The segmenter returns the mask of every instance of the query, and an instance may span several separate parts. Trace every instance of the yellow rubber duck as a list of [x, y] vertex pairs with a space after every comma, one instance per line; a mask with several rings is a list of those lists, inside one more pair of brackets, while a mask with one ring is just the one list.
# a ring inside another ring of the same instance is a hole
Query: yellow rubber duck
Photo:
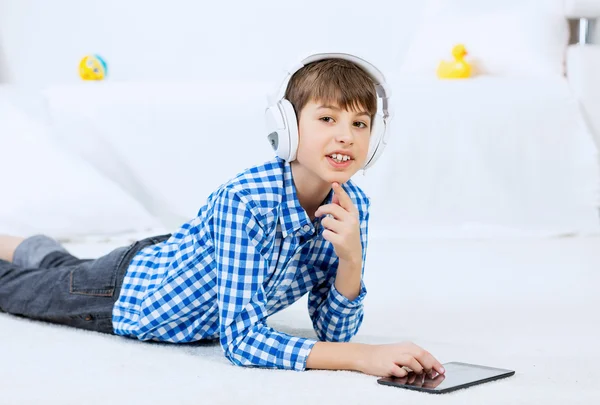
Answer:
[[452, 52], [454, 59], [452, 62], [446, 61], [441, 61], [438, 66], [437, 73], [438, 78], [443, 79], [458, 79], [469, 78], [471, 75], [471, 65], [463, 59], [467, 54], [466, 47], [462, 44], [458, 44], [453, 47]]

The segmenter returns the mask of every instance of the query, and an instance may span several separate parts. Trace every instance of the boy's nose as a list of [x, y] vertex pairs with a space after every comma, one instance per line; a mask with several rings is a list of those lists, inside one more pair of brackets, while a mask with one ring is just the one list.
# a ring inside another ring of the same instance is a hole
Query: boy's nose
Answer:
[[341, 126], [336, 136], [336, 140], [339, 142], [346, 143], [350, 143], [350, 145], [353, 141], [354, 134], [351, 128], [347, 126]]

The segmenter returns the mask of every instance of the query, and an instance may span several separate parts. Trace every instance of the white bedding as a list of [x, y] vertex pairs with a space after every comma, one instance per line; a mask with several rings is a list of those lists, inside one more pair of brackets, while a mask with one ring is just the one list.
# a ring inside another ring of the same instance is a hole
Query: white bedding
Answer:
[[0, 176], [1, 180], [0, 203], [0, 234], [9, 234], [25, 236], [41, 233], [60, 238], [70, 238], [93, 234], [112, 235], [149, 229], [159, 226], [158, 221], [146, 212], [143, 206], [114, 182], [99, 173], [84, 160], [60, 147], [52, 136], [52, 129], [46, 121], [40, 96], [24, 90], [0, 86]]
[[170, 228], [177, 227], [194, 216], [210, 193], [221, 184], [247, 167], [272, 158], [271, 150], [264, 134], [264, 109], [269, 83], [262, 82], [205, 80], [196, 82], [112, 82], [50, 87], [44, 92], [58, 141], [87, 161], [126, 190], [148, 210]]
[[[176, 345], [146, 343], [40, 323], [0, 314], [0, 404], [106, 404], [108, 397], [112, 403], [247, 404], [284, 403], [291, 405], [318, 403], [337, 404], [397, 403], [408, 404], [595, 404], [600, 396], [596, 370], [600, 357], [598, 316], [600, 272], [599, 238], [557, 238], [544, 240], [480, 241], [373, 241], [370, 246], [365, 278], [368, 294], [365, 303], [365, 320], [354, 342], [383, 343], [411, 340], [427, 348], [443, 362], [462, 361], [517, 370], [516, 375], [508, 379], [437, 397], [378, 385], [375, 377], [349, 372], [314, 371], [299, 373], [234, 367], [225, 359], [218, 344]], [[291, 307], [269, 319], [269, 326], [294, 335], [314, 337], [304, 298]], [[115, 240], [108, 242], [69, 243], [71, 251], [81, 256], [99, 255], [121, 244]]]
[[542, 80], [481, 77], [463, 81], [446, 81], [398, 78], [393, 82], [395, 113], [392, 130], [393, 135], [381, 160], [365, 177], [356, 177], [373, 198], [373, 229], [376, 234], [389, 236], [410, 235], [460, 236], [547, 235], [598, 232], [598, 190], [600, 185], [596, 146], [581, 117], [577, 102], [572, 96], [567, 81], [563, 79]]

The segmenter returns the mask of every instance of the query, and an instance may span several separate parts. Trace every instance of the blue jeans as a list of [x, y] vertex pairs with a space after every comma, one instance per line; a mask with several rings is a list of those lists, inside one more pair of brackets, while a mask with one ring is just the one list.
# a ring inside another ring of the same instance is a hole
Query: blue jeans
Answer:
[[167, 240], [170, 235], [164, 235], [147, 238], [126, 247], [120, 247], [97, 259], [80, 259], [70, 254], [56, 241], [46, 236], [38, 235], [24, 240], [15, 251], [12, 263], [0, 259], [0, 310], [12, 314], [43, 321], [62, 324], [84, 329], [113, 334], [112, 315], [113, 306], [119, 295], [123, 280], [132, 259], [144, 247]]

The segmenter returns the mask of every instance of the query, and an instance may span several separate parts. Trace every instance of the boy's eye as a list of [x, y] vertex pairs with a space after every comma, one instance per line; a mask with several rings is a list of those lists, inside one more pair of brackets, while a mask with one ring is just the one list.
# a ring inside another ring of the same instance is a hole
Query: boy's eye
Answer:
[[362, 122], [355, 122], [354, 125], [359, 127], [360, 128], [368, 128], [368, 125], [366, 123]]
[[319, 119], [325, 122], [332, 122], [333, 120], [333, 118], [331, 117], [323, 117]]

